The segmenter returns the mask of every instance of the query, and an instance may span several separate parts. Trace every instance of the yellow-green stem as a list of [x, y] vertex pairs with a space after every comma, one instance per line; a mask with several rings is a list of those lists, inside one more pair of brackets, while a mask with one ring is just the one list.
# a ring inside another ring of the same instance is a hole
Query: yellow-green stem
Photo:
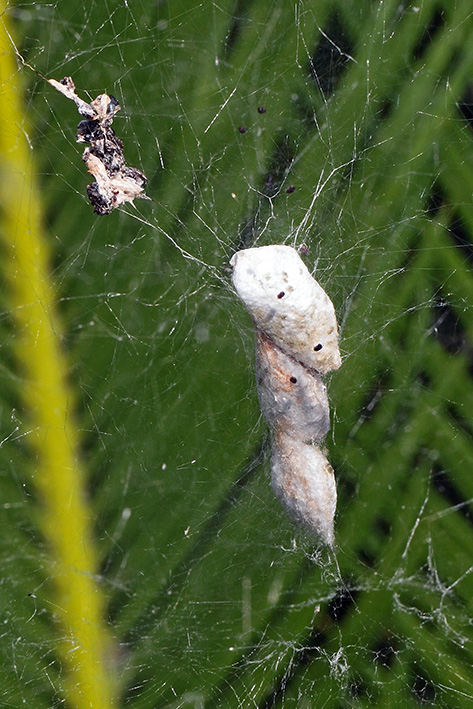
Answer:
[[0, 0], [0, 183], [1, 235], [4, 248], [3, 270], [9, 287], [9, 300], [16, 337], [15, 355], [24, 375], [23, 398], [30, 418], [29, 439], [35, 458], [35, 483], [41, 499], [40, 521], [50, 550], [50, 566], [47, 571], [54, 583], [58, 628], [58, 655], [67, 672], [65, 684], [66, 703], [69, 707], [106, 709], [113, 706], [113, 682], [108, 666], [110, 662], [110, 643], [103, 619], [104, 601], [96, 581], [97, 555], [93, 546], [90, 514], [85, 497], [83, 476], [78, 459], [78, 435], [74, 423], [72, 397], [67, 384], [67, 366], [60, 342], [61, 335], [55, 311], [55, 292], [49, 269], [49, 254], [42, 227], [40, 202], [34, 174], [33, 153], [28, 142], [20, 77], [12, 45], [5, 0]]

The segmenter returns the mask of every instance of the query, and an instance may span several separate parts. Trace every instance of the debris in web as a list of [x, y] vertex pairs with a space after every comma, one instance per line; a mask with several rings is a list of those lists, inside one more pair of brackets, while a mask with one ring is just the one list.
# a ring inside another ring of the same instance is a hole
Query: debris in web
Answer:
[[330, 427], [329, 403], [322, 375], [339, 368], [341, 364], [336, 316], [331, 300], [311, 275], [296, 251], [289, 246], [273, 245], [239, 251], [231, 259], [233, 283], [238, 295], [253, 318], [256, 338], [256, 380], [261, 409], [272, 430], [273, 448], [271, 463], [272, 489], [294, 521], [320, 537], [327, 545], [334, 546], [333, 524], [336, 506], [336, 487], [334, 475], [321, 444]]
[[106, 94], [102, 94], [89, 103], [77, 96], [74, 83], [71, 77], [66, 77], [59, 81], [48, 79], [49, 83], [61, 93], [76, 104], [79, 113], [84, 119], [77, 126], [77, 142], [87, 144], [82, 156], [89, 173], [93, 175], [95, 182], [87, 186], [87, 193], [96, 213], [100, 215], [109, 214], [123, 203], [132, 202], [136, 198], [150, 199], [144, 192], [147, 181], [145, 174], [138, 169], [126, 166], [123, 151], [123, 144], [111, 127], [115, 114], [121, 109], [117, 99]]

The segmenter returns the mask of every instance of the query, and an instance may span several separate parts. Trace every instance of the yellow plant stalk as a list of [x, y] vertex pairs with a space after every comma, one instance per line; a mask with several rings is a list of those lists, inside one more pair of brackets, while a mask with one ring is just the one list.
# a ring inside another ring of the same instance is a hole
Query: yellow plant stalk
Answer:
[[67, 707], [106, 709], [113, 706], [113, 682], [107, 663], [110, 659], [110, 643], [103, 619], [104, 601], [96, 581], [97, 557], [93, 544], [90, 516], [84, 491], [84, 482], [78, 458], [78, 437], [72, 414], [72, 397], [67, 385], [67, 366], [60, 342], [61, 335], [55, 312], [55, 293], [49, 270], [49, 253], [42, 227], [39, 197], [35, 182], [32, 150], [28, 144], [20, 77], [12, 45], [5, 0], [0, 0], [0, 182], [1, 234], [4, 252], [2, 263], [9, 287], [9, 299], [16, 336], [16, 357], [24, 375], [24, 403], [28, 411], [30, 428], [28, 437], [35, 454], [35, 484], [40, 494], [42, 531], [49, 545], [51, 561], [49, 569], [56, 595], [53, 600], [59, 625], [58, 655], [67, 672], [64, 686]]

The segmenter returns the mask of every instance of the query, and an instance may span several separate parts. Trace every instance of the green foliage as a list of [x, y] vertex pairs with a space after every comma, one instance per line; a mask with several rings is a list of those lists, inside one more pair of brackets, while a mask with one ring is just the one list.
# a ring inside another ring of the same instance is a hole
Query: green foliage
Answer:
[[[22, 56], [43, 74], [58, 79], [71, 74], [80, 95], [94, 97], [105, 90], [117, 96], [123, 109], [114, 124], [129, 164], [144, 168], [152, 201], [97, 218], [84, 196], [87, 179], [74, 136], [78, 118], [74, 105], [32, 74], [26, 111], [36, 130], [32, 140], [55, 259], [54, 274], [67, 341], [102, 561], [101, 583], [107, 595], [126, 707], [268, 707], [415, 706], [421, 701], [440, 706], [470, 706], [473, 693], [472, 574], [472, 344], [473, 138], [470, 113], [473, 20], [470, 1], [377, 2], [225, 1], [215, 4], [184, 0], [154, 3], [88, 2], [79, 6], [69, 3], [19, 6], [14, 11]], [[338, 480], [337, 561], [292, 527], [269, 490], [265, 426], [260, 420], [253, 382], [251, 324], [229, 288], [228, 260], [237, 247], [283, 242], [309, 247], [306, 262], [333, 299], [341, 322], [344, 363], [328, 385], [335, 418], [327, 444]], [[3, 616], [6, 624], [0, 641], [3, 706], [58, 707], [62, 669], [56, 665], [44, 552], [35, 532], [35, 503], [31, 491], [11, 388], [5, 386], [1, 456]], [[12, 379], [8, 352], [1, 366]]]

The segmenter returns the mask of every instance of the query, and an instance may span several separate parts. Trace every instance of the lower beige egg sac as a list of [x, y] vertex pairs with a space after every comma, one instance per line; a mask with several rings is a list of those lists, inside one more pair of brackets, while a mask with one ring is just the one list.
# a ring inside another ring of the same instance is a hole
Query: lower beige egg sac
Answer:
[[334, 519], [337, 495], [333, 471], [327, 459], [316, 445], [307, 444], [296, 441], [282, 432], [276, 432], [275, 437], [271, 465], [271, 474], [273, 491], [294, 521], [313, 533], [319, 535], [324, 542], [330, 546], [334, 545]]

